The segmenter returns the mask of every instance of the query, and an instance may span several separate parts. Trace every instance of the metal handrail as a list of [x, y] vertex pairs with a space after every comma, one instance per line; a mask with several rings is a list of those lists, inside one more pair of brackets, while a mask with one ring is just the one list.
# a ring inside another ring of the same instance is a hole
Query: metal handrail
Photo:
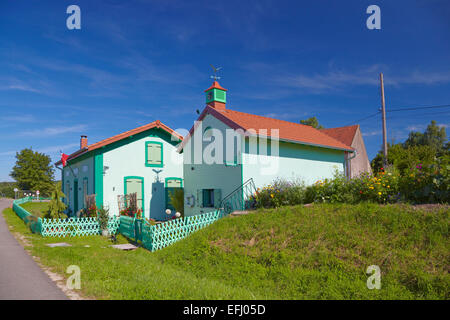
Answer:
[[249, 186], [251, 186], [249, 187], [255, 191], [256, 191], [256, 188], [254, 183], [253, 178], [250, 178], [240, 186], [234, 190], [225, 197], [224, 197], [220, 203], [219, 209], [220, 208], [224, 208], [225, 203], [235, 196], [237, 192], [238, 192]]

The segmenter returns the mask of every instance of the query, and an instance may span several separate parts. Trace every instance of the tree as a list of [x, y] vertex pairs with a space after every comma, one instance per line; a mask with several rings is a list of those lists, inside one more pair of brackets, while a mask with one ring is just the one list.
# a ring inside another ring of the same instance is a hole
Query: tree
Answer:
[[[388, 152], [387, 163], [394, 166], [397, 169], [403, 174], [412, 168], [419, 164], [425, 166], [430, 165], [436, 162], [437, 158], [448, 155], [448, 144], [446, 136], [445, 128], [437, 126], [436, 121], [432, 120], [423, 133], [415, 131], [410, 132], [407, 139], [404, 143], [400, 143], [396, 144], [392, 143], [388, 144]], [[371, 161], [371, 165], [374, 172], [379, 172], [383, 164], [383, 152], [379, 151], [375, 158]]]
[[51, 196], [51, 200], [49, 204], [48, 210], [45, 216], [45, 218], [50, 218], [48, 219], [57, 218], [62, 218], [64, 217], [64, 213], [63, 213], [66, 208], [66, 206], [62, 200], [65, 196], [61, 189], [59, 188], [55, 185], [53, 185], [52, 195]]
[[424, 145], [424, 134], [420, 132], [412, 131], [411, 131], [408, 136], [407, 140], [404, 142], [403, 146], [406, 148], [410, 146]]
[[408, 139], [405, 141], [404, 146], [406, 147], [410, 146], [427, 145], [435, 148], [437, 152], [441, 152], [446, 149], [448, 150], [448, 143], [446, 144], [447, 140], [445, 127], [439, 127], [434, 119], [427, 127], [424, 133], [417, 132], [413, 131], [409, 133]]
[[16, 187], [16, 183], [14, 182], [0, 182], [0, 197], [13, 198], [14, 198], [15, 194], [14, 189]]
[[302, 124], [311, 126], [317, 129], [324, 129], [324, 127], [323, 126], [319, 124], [317, 119], [314, 115], [314, 117], [311, 117], [305, 120], [300, 120], [301, 125]]
[[26, 148], [17, 153], [16, 154], [16, 163], [11, 172], [10, 176], [17, 181], [18, 187], [23, 190], [33, 190], [31, 191], [39, 190], [41, 195], [48, 195], [53, 190], [54, 184], [53, 182], [54, 178], [54, 170], [51, 164], [51, 159], [48, 155], [34, 151], [30, 148]]

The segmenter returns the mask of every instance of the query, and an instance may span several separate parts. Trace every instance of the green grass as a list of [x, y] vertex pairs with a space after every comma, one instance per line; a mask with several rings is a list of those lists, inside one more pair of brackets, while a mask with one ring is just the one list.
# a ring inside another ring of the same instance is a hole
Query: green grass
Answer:
[[33, 215], [37, 217], [44, 217], [45, 214], [48, 210], [48, 202], [29, 202], [19, 205]]
[[[246, 216], [225, 218], [179, 242], [158, 252], [152, 253], [142, 248], [129, 252], [120, 251], [109, 247], [110, 242], [99, 236], [60, 239], [54, 238], [42, 238], [31, 233], [11, 209], [5, 209], [4, 214], [13, 231], [23, 233], [33, 245], [28, 249], [54, 271], [64, 275], [68, 265], [75, 264], [81, 267], [82, 291], [86, 296], [107, 299], [449, 299], [450, 278], [448, 274], [449, 258], [448, 209], [430, 211], [416, 210], [409, 206], [383, 206], [372, 204], [355, 205], [319, 205], [307, 208], [300, 206], [269, 210], [261, 210]], [[365, 271], [369, 265], [378, 265], [381, 269], [381, 290], [369, 290], [366, 285], [367, 277]], [[71, 243], [73, 247], [49, 248], [43, 244], [62, 241]], [[123, 237], [119, 237], [121, 243], [127, 242]]]

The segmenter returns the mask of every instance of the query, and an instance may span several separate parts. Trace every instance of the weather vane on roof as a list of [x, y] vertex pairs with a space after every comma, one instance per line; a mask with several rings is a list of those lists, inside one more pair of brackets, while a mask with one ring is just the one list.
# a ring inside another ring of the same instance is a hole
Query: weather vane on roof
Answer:
[[212, 70], [213, 68], [214, 75], [210, 77], [216, 81], [220, 79], [221, 78], [217, 76], [217, 72], [221, 70], [223, 68], [221, 67], [216, 67], [218, 68], [214, 67], [211, 63]]

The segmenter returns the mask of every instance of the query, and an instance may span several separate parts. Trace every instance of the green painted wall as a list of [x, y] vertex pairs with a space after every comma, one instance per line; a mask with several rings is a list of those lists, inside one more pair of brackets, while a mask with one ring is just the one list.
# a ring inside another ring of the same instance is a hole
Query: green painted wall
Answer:
[[321, 179], [332, 177], [335, 170], [343, 172], [344, 168], [344, 151], [310, 146], [286, 142], [279, 142], [279, 156], [272, 156], [269, 142], [268, 155], [265, 155], [263, 151], [259, 150], [260, 144], [251, 139], [247, 138], [245, 142], [245, 151], [243, 155], [243, 177], [244, 181], [252, 177], [257, 188], [270, 184], [277, 178], [294, 179], [299, 179], [303, 181], [307, 184], [311, 184]]

